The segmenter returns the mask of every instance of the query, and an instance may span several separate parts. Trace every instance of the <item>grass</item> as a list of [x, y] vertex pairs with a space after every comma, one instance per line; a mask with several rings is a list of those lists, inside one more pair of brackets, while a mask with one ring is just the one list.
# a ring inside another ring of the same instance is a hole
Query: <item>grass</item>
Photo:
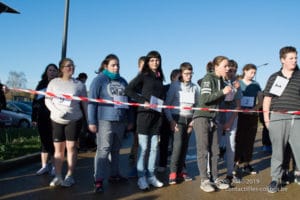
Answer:
[[40, 150], [40, 141], [38, 133], [36, 129], [28, 128], [0, 128], [0, 162], [6, 160], [11, 159], [29, 154], [39, 152]]

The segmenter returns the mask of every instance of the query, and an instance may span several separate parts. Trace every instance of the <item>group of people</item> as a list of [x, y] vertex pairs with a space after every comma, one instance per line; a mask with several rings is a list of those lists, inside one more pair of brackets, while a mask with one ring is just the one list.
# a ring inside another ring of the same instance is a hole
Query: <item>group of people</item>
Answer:
[[[299, 146], [296, 141], [299, 115], [282, 113], [282, 111], [300, 111], [299, 99], [300, 73], [297, 66], [297, 50], [293, 47], [285, 47], [280, 50], [280, 59], [282, 67], [279, 71], [271, 76], [264, 91], [254, 79], [257, 70], [255, 64], [246, 64], [243, 68], [243, 74], [240, 78], [236, 76], [238, 66], [237, 62], [224, 56], [217, 56], [207, 64], [207, 74], [196, 84], [192, 82], [193, 66], [188, 62], [183, 62], [176, 71], [172, 71], [171, 78], [172, 82], [166, 87], [163, 83], [165, 79], [162, 67], [162, 59], [160, 53], [156, 51], [151, 51], [139, 61], [140, 66], [139, 71], [135, 78], [128, 83], [120, 74], [120, 65], [119, 58], [113, 54], [107, 55], [102, 62], [96, 76], [91, 83], [89, 90], [88, 99], [103, 99], [115, 102], [135, 102], [139, 104], [137, 108], [118, 103], [110, 104], [104, 102], [72, 100], [71, 96], [87, 97], [87, 90], [84, 82], [73, 78], [75, 67], [74, 62], [68, 58], [61, 59], [58, 67], [54, 64], [48, 64], [36, 89], [54, 94], [46, 96], [36, 95], [33, 104], [33, 122], [38, 128], [41, 137], [42, 147], [41, 159], [42, 167], [36, 174], [52, 173], [54, 177], [49, 186], [59, 186], [70, 187], [75, 183], [74, 174], [77, 157], [77, 143], [82, 127], [86, 123], [90, 132], [95, 133], [97, 146], [94, 162], [94, 184], [96, 193], [103, 192], [105, 179], [112, 183], [128, 181], [126, 177], [122, 176], [119, 169], [119, 153], [125, 132], [133, 129], [135, 139], [133, 143], [133, 156], [136, 160], [135, 166], [137, 171], [137, 185], [142, 190], [148, 189], [151, 185], [155, 187], [163, 187], [164, 183], [157, 178], [155, 170], [158, 157], [160, 167], [167, 167], [168, 143], [172, 135], [172, 152], [169, 170], [169, 184], [173, 185], [179, 182], [192, 180], [187, 171], [185, 164], [185, 158], [187, 153], [190, 136], [193, 130], [196, 136], [197, 156], [197, 162], [201, 177], [200, 188], [206, 192], [212, 192], [218, 189], [228, 189], [233, 181], [238, 183], [242, 177], [241, 173], [256, 174], [257, 170], [250, 165], [258, 123], [258, 112], [263, 109], [264, 122], [269, 130], [273, 148], [271, 163], [271, 171], [272, 181], [269, 186], [269, 192], [279, 191], [283, 172], [282, 166], [286, 147], [289, 143], [297, 165], [299, 166]], [[218, 161], [221, 146], [226, 149], [226, 157], [227, 175], [225, 179], [218, 178]], [[66, 151], [68, 167], [67, 173], [63, 178], [62, 167]], [[247, 112], [218, 112], [219, 109], [234, 110], [247, 110]], [[169, 108], [161, 109], [162, 105], [169, 105]], [[52, 167], [47, 163], [51, 159]], [[186, 109], [191, 107], [200, 109]]]

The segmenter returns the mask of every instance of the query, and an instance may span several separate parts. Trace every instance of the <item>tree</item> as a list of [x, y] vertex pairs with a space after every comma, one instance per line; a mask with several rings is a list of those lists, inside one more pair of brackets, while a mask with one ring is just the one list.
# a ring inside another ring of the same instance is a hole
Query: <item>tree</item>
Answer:
[[9, 74], [8, 78], [6, 83], [8, 87], [13, 88], [26, 88], [27, 79], [26, 78], [24, 73], [22, 72], [10, 71]]

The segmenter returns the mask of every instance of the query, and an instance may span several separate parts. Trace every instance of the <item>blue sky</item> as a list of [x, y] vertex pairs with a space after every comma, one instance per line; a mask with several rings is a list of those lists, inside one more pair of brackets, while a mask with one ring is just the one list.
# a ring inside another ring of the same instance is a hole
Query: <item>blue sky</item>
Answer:
[[[300, 21], [300, 0], [253, 0], [249, 1], [237, 0], [171, 0], [154, 0], [150, 1], [142, 0], [112, 0], [108, 1], [94, 0], [70, 0], [69, 31], [68, 36], [67, 56], [73, 59], [76, 65], [75, 76], [81, 72], [86, 72], [89, 77], [87, 83], [88, 87], [95, 75], [94, 71], [98, 69], [101, 62], [107, 54], [114, 53], [120, 58], [121, 70], [121, 75], [129, 81], [137, 74], [137, 59], [152, 50], [156, 50], [161, 53], [163, 70], [168, 82], [170, 72], [186, 61], [191, 63], [194, 68], [194, 74], [193, 81], [195, 82], [205, 74], [205, 65], [217, 55], [224, 55], [237, 61], [239, 65], [239, 74], [244, 64], [251, 63], [258, 65], [269, 63], [268, 65], [258, 69], [257, 81], [264, 87], [268, 77], [280, 67], [278, 52], [281, 47], [289, 45], [295, 46], [299, 52], [300, 44]], [[2, 2], [19, 11], [21, 15], [4, 13], [0, 15], [1, 36], [0, 81], [5, 84], [10, 71], [24, 72], [28, 82], [26, 86], [31, 89], [35, 88], [46, 65], [50, 63], [58, 63], [61, 56], [65, 0], [2, 0]]]

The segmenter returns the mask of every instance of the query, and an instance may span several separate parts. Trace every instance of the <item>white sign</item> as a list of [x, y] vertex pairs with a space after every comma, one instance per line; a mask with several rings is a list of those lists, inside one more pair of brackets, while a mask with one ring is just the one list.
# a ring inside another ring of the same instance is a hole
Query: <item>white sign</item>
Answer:
[[[157, 105], [158, 106], [162, 106], [164, 101], [154, 96], [151, 96], [150, 100], [150, 104]], [[151, 109], [157, 111], [157, 112], [161, 112], [162, 110], [162, 108], [160, 107], [151, 107]]]
[[278, 96], [281, 96], [287, 85], [289, 81], [289, 80], [280, 76], [277, 76], [270, 90], [270, 93]]
[[195, 103], [195, 92], [179, 91], [180, 102], [182, 103], [186, 103], [193, 104]]

